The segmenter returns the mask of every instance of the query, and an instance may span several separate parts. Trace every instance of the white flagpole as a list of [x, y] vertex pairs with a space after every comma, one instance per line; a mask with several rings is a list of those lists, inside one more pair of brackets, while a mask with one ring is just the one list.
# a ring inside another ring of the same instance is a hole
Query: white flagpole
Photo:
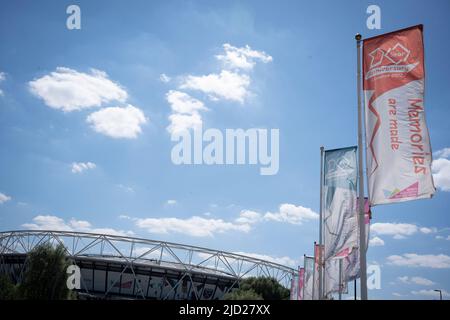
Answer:
[[323, 277], [322, 252], [323, 238], [322, 240], [323, 235], [322, 231], [323, 225], [323, 214], [322, 210], [323, 206], [323, 166], [324, 148], [322, 145], [320, 148], [321, 157], [320, 160], [320, 206], [319, 213], [320, 211], [319, 228], [319, 300], [321, 300], [323, 296], [323, 286], [322, 281]]
[[359, 182], [358, 180], [359, 188], [359, 220], [358, 218], [359, 226], [359, 243], [360, 265], [360, 278], [361, 300], [368, 300], [367, 285], [366, 260], [365, 235], [365, 223], [364, 206], [365, 208], [364, 199], [364, 189], [363, 166], [363, 150], [362, 121], [363, 113], [362, 115], [361, 94], [361, 48], [362, 36], [357, 33], [355, 37], [357, 50], [357, 89], [358, 111], [358, 170]]

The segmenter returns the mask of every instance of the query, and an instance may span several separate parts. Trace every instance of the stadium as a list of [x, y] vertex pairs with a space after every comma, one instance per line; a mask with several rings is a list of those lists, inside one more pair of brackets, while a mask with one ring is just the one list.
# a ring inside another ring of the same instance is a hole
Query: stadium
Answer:
[[141, 299], [172, 300], [215, 300], [223, 298], [225, 294], [238, 287], [241, 280], [250, 276], [263, 276], [275, 278], [279, 283], [288, 288], [297, 270], [276, 263], [238, 254], [181, 244], [122, 236], [66, 231], [43, 231], [27, 230], [25, 231], [14, 231], [0, 232], [0, 274], [8, 275], [15, 283], [21, 282], [28, 253], [40, 244], [63, 245], [71, 262], [80, 268], [80, 287], [77, 291], [80, 298], [91, 299]]

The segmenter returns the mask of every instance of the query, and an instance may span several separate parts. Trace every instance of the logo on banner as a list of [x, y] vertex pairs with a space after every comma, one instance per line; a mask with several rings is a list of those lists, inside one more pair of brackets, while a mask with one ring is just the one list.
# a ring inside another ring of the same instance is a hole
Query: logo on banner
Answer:
[[391, 199], [399, 199], [404, 198], [417, 197], [418, 196], [419, 182], [416, 182], [402, 190], [396, 188], [392, 191], [388, 190], [383, 190], [386, 198]]
[[370, 65], [369, 70], [366, 74], [365, 78], [366, 80], [378, 75], [390, 73], [405, 73], [409, 72], [415, 68], [419, 63], [417, 62], [410, 64], [406, 63], [410, 55], [411, 51], [400, 43], [398, 42], [392, 47], [391, 47], [386, 51], [380, 48], [376, 48], [376, 49], [369, 53], [370, 61]]

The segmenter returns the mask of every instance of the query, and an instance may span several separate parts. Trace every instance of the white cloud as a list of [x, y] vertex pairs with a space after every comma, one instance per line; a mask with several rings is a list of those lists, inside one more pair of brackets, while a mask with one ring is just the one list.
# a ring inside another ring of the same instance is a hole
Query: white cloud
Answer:
[[172, 232], [183, 234], [196, 237], [203, 237], [208, 236], [212, 237], [216, 233], [223, 233], [229, 231], [249, 232], [251, 228], [249, 224], [237, 224], [225, 221], [221, 219], [208, 219], [198, 216], [194, 216], [186, 219], [174, 218], [156, 218], [134, 219], [137, 227], [145, 229], [150, 233], [159, 233], [166, 234]]
[[385, 242], [381, 238], [374, 236], [376, 237], [371, 238], [369, 241], [369, 246], [384, 246]]
[[419, 229], [421, 233], [427, 234], [436, 233], [437, 231], [437, 229], [435, 228], [422, 227]]
[[392, 236], [396, 239], [404, 239], [405, 237], [413, 235], [419, 232], [426, 234], [434, 233], [437, 232], [437, 228], [420, 227], [414, 224], [404, 223], [375, 223], [370, 226], [370, 230], [374, 233], [378, 235], [387, 235]]
[[202, 120], [201, 116], [197, 113], [189, 115], [174, 113], [169, 116], [170, 125], [167, 127], [167, 131], [171, 134], [179, 133], [191, 129], [195, 129], [193, 130], [199, 129], [202, 125]]
[[183, 92], [174, 90], [170, 90], [166, 95], [166, 99], [169, 103], [171, 107], [173, 113], [169, 117], [170, 124], [167, 128], [168, 132], [172, 134], [184, 131], [190, 129], [199, 129], [202, 125], [202, 118], [199, 112], [208, 110], [200, 100], [194, 98], [187, 94]]
[[167, 204], [170, 205], [176, 205], [177, 203], [177, 201], [172, 199], [168, 199], [170, 200], [167, 200]]
[[64, 231], [69, 231], [88, 232], [93, 233], [113, 235], [126, 236], [134, 235], [135, 234], [131, 231], [116, 230], [111, 228], [93, 228], [91, 224], [87, 221], [79, 220], [72, 218], [67, 222], [63, 219], [59, 217], [50, 215], [38, 215], [32, 219], [34, 223], [26, 223], [21, 226], [25, 228], [33, 230], [41, 230]]
[[11, 198], [11, 197], [5, 194], [0, 192], [0, 204], [2, 204], [12, 199]]
[[253, 224], [260, 221], [262, 217], [263, 216], [259, 213], [254, 211], [248, 210], [243, 210], [240, 212], [239, 219], [238, 217], [235, 221], [238, 223], [243, 224]]
[[161, 82], [166, 83], [170, 82], [171, 80], [171, 78], [164, 73], [162, 73], [159, 78]]
[[304, 207], [300, 206], [296, 206], [292, 204], [281, 204], [278, 212], [274, 213], [268, 212], [264, 215], [264, 219], [276, 221], [281, 222], [285, 222], [293, 224], [301, 224], [307, 220], [314, 220], [319, 218], [318, 214], [309, 208]]
[[450, 160], [444, 158], [440, 158], [433, 161], [432, 164], [433, 179], [434, 179], [435, 186], [443, 191], [450, 191]]
[[396, 297], [405, 297], [406, 295], [395, 292], [393, 292], [392, 295]]
[[96, 168], [96, 165], [94, 163], [90, 162], [73, 162], [72, 165], [71, 169], [72, 173], [80, 173], [86, 170], [92, 169]]
[[93, 107], [97, 107], [109, 102], [114, 101], [124, 102], [128, 96], [127, 92], [118, 84], [110, 80], [105, 72], [91, 68], [90, 74], [79, 72], [70, 68], [58, 67], [55, 71], [38, 79], [29, 82], [30, 91], [35, 95], [43, 99], [47, 106], [67, 112]]
[[[6, 74], [4, 72], [0, 72], [0, 82], [4, 81], [6, 78]], [[3, 96], [4, 94], [4, 93], [0, 88], [0, 96]]]
[[240, 69], [249, 70], [253, 69], [256, 60], [266, 63], [270, 62], [273, 60], [271, 56], [262, 51], [253, 50], [247, 45], [244, 47], [238, 48], [227, 43], [223, 45], [225, 53], [220, 55], [216, 55], [216, 58], [224, 63], [224, 66], [234, 69]]
[[250, 76], [229, 71], [223, 70], [218, 74], [212, 74], [200, 76], [194, 76], [190, 75], [186, 77], [180, 87], [183, 89], [188, 89], [197, 90], [205, 93], [213, 100], [223, 99], [235, 101], [242, 103], [249, 94], [248, 88], [250, 84]]
[[269, 255], [263, 254], [254, 253], [240, 252], [233, 252], [233, 253], [250, 257], [275, 263], [280, 264], [285, 266], [289, 266], [293, 267], [297, 266], [297, 261], [287, 256], [279, 257], [274, 257]]
[[424, 286], [430, 286], [435, 284], [434, 282], [428, 279], [421, 277], [416, 276], [412, 277], [405, 276], [401, 277], [396, 278], [401, 282], [405, 284], [414, 284]]
[[444, 148], [440, 150], [439, 150], [434, 153], [434, 157], [437, 158], [449, 158], [450, 156], [450, 148]]
[[442, 254], [436, 255], [421, 255], [413, 253], [407, 253], [409, 254], [397, 255], [392, 255], [387, 258], [389, 264], [398, 266], [415, 267], [422, 267], [440, 269], [445, 269], [450, 268], [450, 257], [446, 255]]
[[147, 120], [142, 110], [131, 105], [126, 106], [128, 107], [110, 107], [102, 109], [89, 115], [86, 120], [91, 126], [93, 130], [113, 138], [125, 138], [130, 139], [135, 138], [142, 132], [141, 126], [147, 122]]
[[[307, 208], [290, 204], [281, 204], [279, 212], [262, 214], [251, 210], [242, 210], [236, 219], [229, 221], [225, 221], [221, 219], [206, 218], [197, 216], [182, 219], [180, 218], [132, 218], [137, 227], [145, 229], [151, 233], [169, 233], [173, 232], [198, 237], [212, 236], [216, 233], [222, 233], [231, 231], [248, 232], [252, 229], [253, 225], [259, 222], [270, 221], [276, 221], [294, 224], [302, 224], [304, 221], [318, 218], [318, 214]], [[205, 216], [211, 215], [208, 211]]]
[[134, 193], [134, 189], [132, 187], [125, 185], [121, 184], [117, 184], [117, 187], [128, 193]]
[[[432, 297], [439, 300], [440, 296], [439, 292], [432, 290], [434, 289], [430, 289], [428, 290], [423, 290], [415, 291], [411, 291], [412, 294], [415, 295], [431, 297]], [[450, 292], [449, 294], [446, 290], [442, 290], [442, 294], [443, 298], [446, 297], [450, 297]]]
[[169, 103], [173, 112], [185, 114], [193, 114], [199, 111], [203, 111], [208, 110], [200, 100], [198, 100], [183, 92], [174, 90], [170, 90], [166, 95], [166, 99]]

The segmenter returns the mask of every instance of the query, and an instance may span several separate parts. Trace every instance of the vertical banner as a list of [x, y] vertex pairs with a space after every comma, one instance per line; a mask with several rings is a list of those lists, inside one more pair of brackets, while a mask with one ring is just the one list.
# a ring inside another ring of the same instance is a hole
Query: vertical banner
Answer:
[[[348, 256], [344, 258], [343, 265], [343, 277], [346, 282], [352, 281], [360, 277], [360, 265], [359, 260], [360, 262], [359, 250], [353, 250]], [[364, 210], [365, 214], [365, 236], [366, 234], [365, 243], [366, 251], [368, 247], [369, 238], [370, 226], [370, 218], [371, 214], [370, 209], [368, 198], [365, 198], [365, 206]], [[356, 203], [356, 209], [355, 215], [358, 215], [359, 205], [359, 200]]]
[[[324, 274], [325, 281], [324, 292], [324, 296], [328, 298], [334, 293], [341, 291], [341, 293], [348, 293], [347, 281], [345, 280], [343, 268], [338, 267], [342, 259], [337, 258], [333, 258], [325, 261]], [[339, 276], [339, 272], [341, 272], [341, 276]], [[358, 251], [353, 251], [356, 252]]]
[[431, 197], [435, 191], [431, 170], [432, 159], [429, 135], [425, 120], [424, 103], [424, 81], [425, 77], [424, 64], [423, 29], [421, 25], [363, 40], [363, 86], [365, 102], [366, 152], [368, 181], [370, 204], [375, 205], [406, 201]]
[[323, 235], [324, 241], [324, 258], [325, 260], [337, 257], [343, 258], [349, 255], [352, 250], [358, 246], [358, 235], [356, 209], [356, 192], [357, 174], [356, 147], [338, 149], [325, 151], [324, 162], [324, 175], [323, 196], [324, 202], [323, 215], [324, 231]]
[[312, 300], [313, 298], [314, 275], [314, 259], [313, 257], [305, 256], [304, 259], [304, 285], [303, 296], [303, 300]]
[[319, 267], [321, 262], [320, 261], [320, 257], [323, 257], [323, 244], [321, 247], [320, 245], [315, 243], [314, 248], [314, 273], [313, 300], [318, 300], [320, 299], [319, 288], [319, 279], [320, 281], [319, 272], [320, 272]]
[[299, 300], [303, 300], [304, 281], [304, 268], [300, 268], [299, 270], [298, 287], [298, 295], [297, 299]]
[[293, 274], [293, 276], [291, 280], [290, 298], [290, 300], [297, 300], [298, 294], [298, 287], [299, 281], [298, 283], [297, 276], [299, 275]]

